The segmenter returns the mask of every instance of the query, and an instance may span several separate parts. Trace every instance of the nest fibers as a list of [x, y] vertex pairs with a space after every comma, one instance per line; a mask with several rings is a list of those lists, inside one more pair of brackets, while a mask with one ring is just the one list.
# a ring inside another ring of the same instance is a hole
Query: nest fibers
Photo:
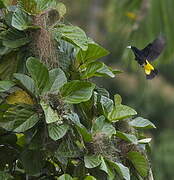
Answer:
[[35, 17], [34, 16], [33, 23], [35, 26], [39, 26], [40, 28], [31, 32], [31, 36], [32, 40], [31, 47], [32, 53], [48, 66], [49, 68], [53, 68], [58, 67], [58, 55], [54, 39], [53, 39], [51, 34], [47, 27], [48, 17], [48, 13], [46, 13]]

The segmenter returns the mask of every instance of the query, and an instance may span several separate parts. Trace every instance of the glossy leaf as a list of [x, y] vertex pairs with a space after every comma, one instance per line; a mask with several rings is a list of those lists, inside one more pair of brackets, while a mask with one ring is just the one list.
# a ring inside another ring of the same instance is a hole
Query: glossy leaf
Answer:
[[131, 151], [133, 152], [129, 152], [127, 155], [128, 159], [131, 161], [135, 168], [142, 177], [146, 177], [148, 175], [149, 167], [147, 159], [141, 154], [142, 153]]
[[82, 80], [83, 79], [87, 79], [90, 78], [94, 76], [99, 77], [113, 77], [111, 78], [115, 77], [115, 75], [111, 69], [111, 68], [107, 66], [103, 63], [99, 62], [93, 62], [89, 64], [88, 63], [85, 69], [83, 71], [81, 75]]
[[31, 57], [27, 59], [27, 64], [26, 62], [27, 68], [31, 76], [35, 83], [35, 85], [38, 89], [40, 93], [42, 93], [49, 80], [49, 73], [47, 67], [43, 64], [37, 59], [32, 57]]
[[92, 134], [89, 132], [88, 131], [83, 125], [81, 126], [76, 126], [76, 127], [78, 131], [81, 135], [82, 136], [84, 141], [87, 142], [91, 142], [92, 140]]
[[58, 93], [61, 87], [66, 83], [67, 83], [67, 79], [64, 72], [59, 68], [55, 68], [57, 69], [54, 69], [50, 71], [49, 72], [49, 83], [50, 81], [49, 88], [50, 86], [49, 92], [54, 93]]
[[76, 158], [80, 156], [81, 156], [82, 152], [81, 154], [80, 148], [76, 145], [78, 144], [75, 144], [74, 139], [71, 138], [73, 137], [68, 137], [68, 136], [63, 140], [65, 141], [62, 141], [57, 150], [55, 154], [57, 158], [61, 158], [59, 157], [66, 158]]
[[130, 173], [128, 168], [122, 164], [118, 162], [108, 161], [110, 165], [114, 168], [119, 175], [126, 180], [130, 180]]
[[114, 99], [115, 105], [120, 105], [122, 103], [122, 99], [120, 95], [119, 94], [115, 94], [117, 95], [114, 95]]
[[96, 155], [90, 155], [92, 156], [88, 155], [85, 155], [84, 157], [85, 167], [88, 168], [94, 168], [100, 165], [101, 163], [101, 157]]
[[70, 127], [66, 124], [61, 125], [53, 123], [48, 125], [48, 129], [49, 137], [54, 140], [56, 141], [57, 140], [62, 138], [67, 132], [69, 128]]
[[56, 8], [59, 13], [60, 17], [63, 17], [66, 13], [66, 6], [62, 3], [58, 3]]
[[76, 104], [87, 101], [91, 98], [93, 91], [95, 87], [95, 85], [93, 83], [87, 82], [76, 80], [69, 82], [65, 84], [64, 85], [61, 89], [61, 93], [63, 98], [65, 102], [73, 104]]
[[55, 32], [55, 36], [61, 36], [62, 38], [63, 39], [79, 47], [84, 50], [87, 50], [88, 46], [87, 40], [88, 42], [85, 32], [83, 30], [76, 26], [64, 25], [62, 25], [58, 27], [57, 28]]
[[92, 127], [92, 132], [95, 133], [99, 133], [106, 134], [104, 135], [111, 137], [114, 133], [115, 135], [116, 131], [113, 125], [112, 124], [105, 121], [105, 117], [103, 116], [101, 116], [97, 118], [94, 123]]
[[135, 135], [131, 134], [124, 133], [119, 131], [117, 131], [116, 136], [119, 137], [119, 138], [134, 144], [136, 144], [134, 145], [138, 144], [138, 141]]
[[152, 139], [153, 138], [146, 138], [144, 139], [138, 140], [138, 143], [143, 144], [150, 143]]
[[105, 56], [109, 54], [109, 52], [105, 49], [99, 45], [94, 43], [90, 43], [92, 44], [88, 44], [88, 48], [84, 50], [85, 49], [81, 49], [78, 53], [76, 58], [79, 63], [83, 63], [87, 64], [95, 61], [100, 58]]
[[68, 114], [63, 117], [65, 118], [72, 121], [76, 126], [76, 128], [83, 138], [84, 141], [87, 142], [91, 142], [92, 140], [92, 134], [89, 132], [88, 131], [85, 126], [83, 126], [80, 122], [80, 120], [77, 114], [75, 113], [70, 113], [72, 114]]
[[22, 9], [17, 8], [13, 14], [12, 21], [12, 26], [17, 29], [23, 31], [21, 30], [25, 30], [29, 28], [33, 27], [31, 23], [32, 23], [32, 19], [29, 17], [30, 16], [21, 10]]
[[4, 92], [7, 91], [15, 85], [16, 84], [11, 81], [0, 81], [0, 92]]
[[99, 168], [103, 171], [109, 175], [109, 172], [107, 164], [104, 159], [105, 158], [101, 157], [101, 163]]
[[21, 32], [15, 29], [8, 29], [7, 31], [3, 32], [4, 33], [0, 35], [4, 46], [11, 48], [17, 48], [25, 45], [30, 42], [30, 40], [26, 35], [24, 32]]
[[96, 180], [96, 178], [92, 176], [86, 176], [84, 180]]
[[34, 80], [32, 79], [28, 76], [24, 74], [16, 73], [12, 75], [14, 76], [16, 80], [18, 80], [20, 84], [24, 86], [27, 90], [33, 94], [36, 93], [36, 89], [34, 84]]
[[58, 113], [51, 108], [51, 106], [43, 101], [40, 102], [40, 103], [44, 112], [46, 123], [49, 124], [54, 122], [59, 121], [61, 120], [58, 115]]
[[37, 7], [37, 4], [35, 0], [29, 0], [31, 1], [25, 0], [19, 0], [18, 3], [18, 4], [20, 8], [21, 9], [29, 14], [33, 14], [31, 15], [36, 14], [38, 13]]
[[114, 78], [115, 76], [115, 75], [110, 67], [106, 66], [103, 62], [103, 67], [100, 69], [98, 69], [95, 75], [99, 77], [109, 77]]
[[28, 109], [10, 109], [4, 116], [4, 118], [6, 118], [11, 121], [1, 124], [0, 126], [9, 131], [20, 132], [18, 133], [24, 132], [29, 129], [33, 127], [39, 120], [38, 116], [35, 112], [27, 110]]
[[0, 79], [3, 80], [11, 80], [12, 78], [13, 72], [14, 74], [17, 70], [18, 61], [17, 60], [17, 56], [16, 52], [12, 52], [8, 54], [3, 56], [1, 59], [0, 66]]
[[110, 96], [109, 92], [104, 88], [98, 87], [96, 87], [96, 90], [98, 94], [107, 98], [111, 97]]
[[126, 118], [130, 117], [137, 114], [137, 112], [133, 109], [125, 105], [123, 105], [119, 104], [121, 105], [116, 105], [114, 109], [113, 107], [113, 109], [108, 115], [108, 119], [111, 121], [116, 121]]
[[59, 57], [60, 69], [61, 67], [64, 72], [69, 72], [71, 63], [72, 63], [73, 59], [75, 59], [75, 55], [76, 49], [72, 44], [64, 40], [62, 40], [59, 38], [57, 39], [56, 39], [59, 44], [58, 49], [59, 47], [59, 53], [60, 59]]
[[58, 180], [73, 180], [73, 178], [68, 174], [65, 174], [61, 175], [61, 176], [56, 179]]
[[141, 117], [138, 117], [129, 122], [129, 125], [135, 128], [140, 129], [145, 129], [156, 128], [154, 124], [148, 120]]
[[92, 77], [96, 75], [95, 74], [97, 71], [98, 70], [102, 68], [103, 66], [104, 65], [100, 62], [92, 62], [94, 63], [90, 63], [89, 66], [88, 64], [84, 72], [82, 73], [81, 78], [83, 79], [87, 79]]
[[19, 0], [19, 5], [20, 9], [24, 10], [26, 12], [31, 15], [35, 15], [43, 13], [45, 11], [52, 9], [57, 9], [57, 4], [56, 0], [29, 0], [31, 1], [25, 0]]
[[108, 116], [108, 112], [109, 113], [112, 111], [113, 107], [114, 104], [112, 100], [104, 96], [100, 96], [100, 98], [99, 102], [101, 105], [101, 107], [105, 116]]

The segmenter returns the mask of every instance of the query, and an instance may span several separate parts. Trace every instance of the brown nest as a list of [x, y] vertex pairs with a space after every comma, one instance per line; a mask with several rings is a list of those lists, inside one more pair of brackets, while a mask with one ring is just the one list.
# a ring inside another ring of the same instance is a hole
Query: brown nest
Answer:
[[45, 14], [38, 15], [33, 18], [33, 25], [35, 26], [39, 26], [39, 29], [35, 30], [31, 32], [31, 36], [32, 40], [31, 47], [32, 54], [36, 57], [37, 57], [43, 62], [51, 69], [52, 68], [58, 67], [58, 55], [55, 41], [52, 37], [52, 35], [47, 26], [48, 18], [52, 18], [47, 14], [49, 13], [43, 13]]

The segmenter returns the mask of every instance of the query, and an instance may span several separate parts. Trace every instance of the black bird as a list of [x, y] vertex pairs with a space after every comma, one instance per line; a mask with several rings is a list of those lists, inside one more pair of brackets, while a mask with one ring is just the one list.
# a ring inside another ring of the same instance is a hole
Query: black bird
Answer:
[[148, 44], [145, 48], [141, 50], [133, 46], [129, 46], [126, 48], [131, 48], [135, 56], [135, 60], [143, 67], [146, 75], [146, 79], [152, 79], [158, 74], [158, 70], [153, 67], [149, 62], [151, 62], [155, 60], [161, 53], [163, 50], [165, 46], [165, 38], [163, 36], [159, 36], [158, 38], [153, 41], [153, 42]]

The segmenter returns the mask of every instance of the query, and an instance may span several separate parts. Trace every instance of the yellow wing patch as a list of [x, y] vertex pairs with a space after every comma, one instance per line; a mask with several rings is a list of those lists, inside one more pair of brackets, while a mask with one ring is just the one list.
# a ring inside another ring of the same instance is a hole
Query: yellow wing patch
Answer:
[[150, 74], [153, 69], [154, 71], [154, 67], [146, 60], [146, 64], [144, 66], [145, 73], [148, 75]]

